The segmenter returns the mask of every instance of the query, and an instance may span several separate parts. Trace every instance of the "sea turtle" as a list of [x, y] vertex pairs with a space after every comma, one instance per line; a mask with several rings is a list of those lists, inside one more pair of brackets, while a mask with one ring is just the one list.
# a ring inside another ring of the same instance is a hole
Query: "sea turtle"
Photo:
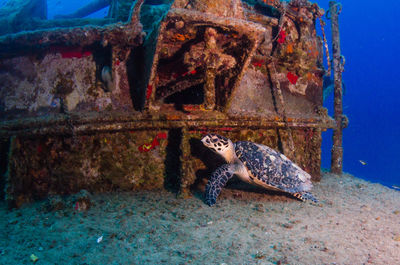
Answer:
[[208, 134], [201, 140], [203, 144], [214, 152], [220, 155], [226, 160], [227, 164], [222, 165], [213, 172], [206, 186], [206, 190], [205, 195], [206, 203], [210, 206], [214, 205], [219, 194], [229, 179], [236, 175], [243, 181], [263, 187], [272, 190], [276, 190], [286, 192], [303, 201], [310, 200], [315, 203], [319, 202], [309, 191], [312, 187], [311, 176], [291, 161], [285, 156], [267, 146], [247, 141], [239, 141], [234, 143], [226, 137], [214, 134]]

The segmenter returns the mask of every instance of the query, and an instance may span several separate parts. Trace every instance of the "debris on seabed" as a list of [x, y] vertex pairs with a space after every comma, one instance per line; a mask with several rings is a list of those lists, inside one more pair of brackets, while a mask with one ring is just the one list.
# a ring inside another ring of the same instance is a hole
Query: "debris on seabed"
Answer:
[[257, 252], [254, 256], [255, 259], [264, 259], [266, 256], [267, 255], [262, 252], [258, 251]]
[[39, 259], [35, 254], [31, 254], [30, 257], [31, 261], [34, 263], [38, 261]]

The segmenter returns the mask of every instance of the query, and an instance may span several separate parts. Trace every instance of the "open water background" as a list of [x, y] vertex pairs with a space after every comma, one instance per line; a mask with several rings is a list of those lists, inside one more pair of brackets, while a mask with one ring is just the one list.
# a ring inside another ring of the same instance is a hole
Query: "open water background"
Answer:
[[[343, 8], [339, 18], [341, 38], [341, 50], [346, 59], [345, 71], [342, 76], [346, 86], [344, 98], [344, 111], [350, 120], [349, 127], [344, 130], [344, 170], [359, 177], [391, 186], [400, 184], [400, 104], [399, 65], [400, 61], [399, 50], [400, 33], [398, 24], [400, 1], [390, 0], [376, 2], [371, 0], [357, 1], [342, 1]], [[331, 133], [324, 133], [323, 151], [323, 167], [329, 168], [330, 162]], [[329, 1], [316, 1], [323, 9], [328, 10]], [[333, 99], [332, 95], [324, 104], [330, 108], [332, 114]], [[327, 28], [327, 34], [330, 40], [330, 24]], [[362, 165], [359, 160], [365, 161], [367, 165]]]

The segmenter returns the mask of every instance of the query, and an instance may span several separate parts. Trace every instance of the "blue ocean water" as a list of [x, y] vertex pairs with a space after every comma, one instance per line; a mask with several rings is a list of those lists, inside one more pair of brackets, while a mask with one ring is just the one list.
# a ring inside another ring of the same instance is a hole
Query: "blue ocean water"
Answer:
[[[341, 50], [346, 59], [345, 71], [342, 76], [346, 87], [344, 98], [344, 111], [350, 121], [349, 127], [344, 130], [343, 142], [344, 150], [344, 171], [348, 172], [362, 178], [390, 186], [400, 184], [400, 111], [399, 107], [400, 101], [400, 87], [398, 81], [398, 65], [400, 57], [398, 51], [398, 43], [400, 39], [400, 34], [396, 20], [400, 6], [400, 1], [388, 0], [383, 2], [369, 1], [342, 1], [343, 9], [339, 17], [341, 38]], [[326, 132], [324, 136], [323, 147], [323, 167], [329, 168], [330, 162], [331, 132]], [[316, 2], [325, 10], [329, 10], [329, 0]], [[332, 113], [333, 100], [331, 96], [324, 104], [330, 108]], [[330, 25], [327, 25], [327, 34], [330, 40]], [[359, 161], [365, 161], [365, 165]]]
[[[348, 172], [362, 178], [390, 186], [395, 185], [400, 185], [400, 140], [400, 108], [400, 88], [398, 78], [398, 64], [400, 57], [398, 53], [398, 43], [400, 39], [397, 19], [400, 2], [395, 0], [387, 0], [383, 2], [368, 1], [342, 1], [343, 9], [339, 17], [340, 25], [342, 54], [346, 57], [345, 71], [343, 77], [346, 88], [344, 98], [344, 112], [349, 118], [350, 122], [349, 127], [344, 130], [343, 142], [344, 146], [344, 171]], [[88, 3], [88, 0], [48, 0], [48, 18], [52, 19], [56, 14], [67, 14]], [[330, 168], [330, 155], [332, 131], [324, 132], [322, 168]], [[325, 10], [329, 10], [329, 0], [321, 0], [316, 2]], [[332, 95], [325, 102], [332, 116], [333, 99]], [[103, 17], [108, 13], [106, 8], [90, 16]], [[326, 29], [327, 36], [330, 43], [330, 25], [328, 20]], [[6, 0], [0, 0], [0, 7]]]
[[[55, 15], [68, 14], [86, 5], [86, 4], [90, 2], [89, 0], [49, 0], [47, 1], [48, 5], [48, 19], [53, 19]], [[105, 8], [94, 13], [90, 15], [90, 17], [99, 18], [104, 17], [106, 16], [108, 11], [108, 7]]]

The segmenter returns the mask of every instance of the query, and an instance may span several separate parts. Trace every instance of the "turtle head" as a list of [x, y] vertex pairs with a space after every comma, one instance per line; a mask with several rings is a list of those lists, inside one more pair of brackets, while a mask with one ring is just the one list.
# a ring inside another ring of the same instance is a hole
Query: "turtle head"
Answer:
[[201, 141], [206, 147], [210, 149], [214, 152], [220, 155], [229, 163], [229, 162], [233, 162], [236, 155], [234, 150], [234, 146], [232, 142], [232, 141], [225, 137], [215, 134], [207, 134]]

